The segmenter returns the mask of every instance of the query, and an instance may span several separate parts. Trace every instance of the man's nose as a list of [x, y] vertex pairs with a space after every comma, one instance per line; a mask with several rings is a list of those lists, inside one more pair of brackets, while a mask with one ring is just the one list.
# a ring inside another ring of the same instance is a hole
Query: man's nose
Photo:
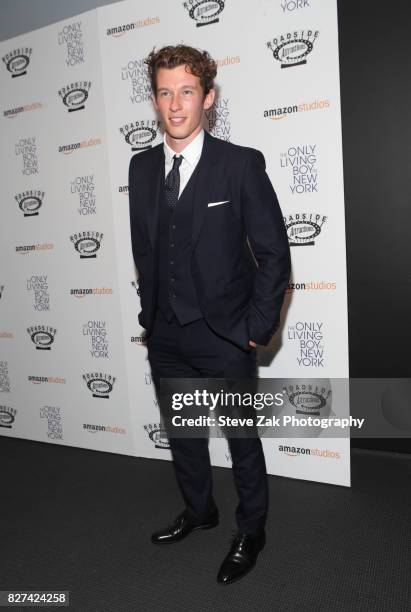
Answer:
[[181, 109], [181, 96], [177, 93], [176, 93], [172, 95], [170, 110], [175, 112]]

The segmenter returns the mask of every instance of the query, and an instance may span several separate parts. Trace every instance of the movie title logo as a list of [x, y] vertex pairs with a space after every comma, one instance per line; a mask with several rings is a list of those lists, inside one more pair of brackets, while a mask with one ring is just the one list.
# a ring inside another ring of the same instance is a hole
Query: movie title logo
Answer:
[[289, 341], [295, 341], [298, 346], [298, 353], [296, 359], [299, 367], [313, 367], [320, 368], [324, 367], [324, 343], [323, 345], [324, 335], [323, 322], [314, 321], [310, 322], [304, 321], [299, 321], [292, 325], [288, 325], [288, 333], [287, 337]]
[[83, 324], [83, 331], [82, 329], [83, 336], [88, 336], [90, 340], [90, 355], [94, 358], [101, 359], [105, 359], [109, 358], [108, 339], [106, 321], [96, 320], [89, 320], [87, 323]]
[[26, 328], [31, 340], [35, 346], [36, 350], [51, 350], [57, 332], [56, 328], [51, 327], [46, 325], [37, 325]]
[[63, 440], [63, 434], [62, 413], [60, 407], [46, 405], [40, 408], [40, 419], [47, 419], [47, 437], [51, 439], [59, 440]]
[[150, 423], [143, 426], [149, 438], [156, 448], [161, 449], [169, 449], [170, 447], [166, 432], [161, 423]]
[[70, 295], [71, 295], [77, 298], [83, 298], [89, 295], [113, 295], [113, 289], [106, 287], [96, 287], [94, 288], [74, 288], [70, 289]]
[[48, 384], [66, 384], [66, 379], [62, 377], [50, 376], [39, 376], [29, 375], [27, 378], [28, 382], [29, 382], [36, 385], [41, 384], [47, 383]]
[[294, 213], [296, 214], [291, 214], [284, 218], [286, 228], [290, 246], [311, 246], [315, 245], [315, 240], [320, 234], [327, 218], [328, 217], [317, 213]]
[[21, 211], [23, 212], [23, 217], [30, 217], [37, 216], [42, 205], [45, 192], [38, 190], [28, 190], [16, 195], [15, 198]]
[[91, 139], [66, 145], [62, 145], [58, 147], [58, 152], [67, 155], [71, 154], [75, 151], [84, 148], [92, 146], [100, 145], [102, 142], [100, 138], [91, 138]]
[[107, 28], [106, 35], [111, 37], [116, 38], [123, 36], [129, 32], [137, 29], [153, 25], [160, 23], [160, 19], [159, 15], [154, 17], [148, 17], [143, 20], [137, 20], [134, 22], [113, 27]]
[[97, 253], [101, 246], [101, 242], [105, 234], [99, 232], [91, 231], [83, 231], [70, 236], [70, 240], [74, 245], [75, 250], [79, 253], [81, 259], [89, 259], [97, 257]]
[[42, 244], [22, 245], [16, 246], [15, 249], [16, 253], [24, 255], [32, 252], [39, 251], [53, 250], [55, 246], [51, 243], [40, 243]]
[[14, 422], [16, 414], [17, 414], [17, 410], [9, 406], [0, 405], [0, 427], [11, 429]]
[[29, 104], [28, 104], [3, 111], [3, 116], [11, 119], [15, 118], [18, 114], [42, 108], [46, 105], [40, 102], [34, 102]]
[[126, 143], [131, 146], [131, 151], [139, 151], [146, 150], [152, 147], [154, 142], [156, 139], [158, 134], [160, 122], [157, 120], [146, 120], [137, 121], [127, 124], [120, 128], [120, 132], [124, 137]]
[[93, 175], [81, 175], [76, 177], [70, 184], [70, 190], [71, 194], [78, 195], [79, 205], [77, 212], [82, 216], [86, 216], [96, 214], [95, 180]]
[[26, 282], [27, 291], [34, 291], [34, 302], [33, 307], [35, 311], [50, 311], [50, 298], [48, 288], [47, 275], [32, 275]]
[[318, 192], [318, 183], [317, 160], [316, 145], [302, 145], [298, 146], [290, 146], [287, 151], [280, 154], [280, 167], [290, 169], [292, 182], [289, 186], [292, 195], [298, 194]]
[[315, 384], [298, 384], [296, 385], [289, 385], [283, 388], [283, 394], [287, 397], [289, 402], [295, 409], [295, 413], [307, 416], [324, 416], [324, 408], [327, 408], [327, 412], [329, 412], [332, 393], [331, 388]]
[[199, 27], [214, 24], [219, 22], [219, 16], [225, 8], [225, 0], [188, 0], [183, 3], [183, 7], [187, 10], [190, 18], [196, 22], [196, 27]]
[[310, 1], [308, 0], [282, 0], [281, 3], [281, 7], [284, 13], [287, 12], [292, 12], [297, 11], [300, 9], [306, 8], [310, 8]]
[[263, 113], [264, 118], [268, 118], [276, 121], [281, 120], [297, 113], [313, 111], [314, 110], [321, 110], [329, 108], [330, 104], [329, 100], [317, 100], [307, 103], [305, 102], [297, 105], [285, 106], [264, 110]]
[[83, 379], [86, 383], [87, 387], [90, 391], [92, 393], [92, 397], [99, 398], [109, 399], [110, 393], [112, 392], [113, 388], [116, 378], [109, 374], [97, 373], [87, 373], [83, 375]]
[[84, 63], [85, 59], [84, 54], [84, 44], [81, 20], [64, 26], [62, 30], [58, 34], [58, 45], [66, 48], [66, 58], [65, 62], [67, 67], [71, 67], [80, 64]]
[[319, 30], [297, 30], [276, 37], [267, 42], [267, 46], [272, 52], [274, 58], [281, 63], [281, 68], [293, 67], [306, 64], [308, 55], [313, 51], [314, 43], [319, 35]]
[[6, 361], [0, 360], [0, 392], [10, 392], [10, 381], [8, 369], [8, 362]]
[[147, 66], [144, 61], [144, 57], [140, 59], [130, 59], [121, 69], [121, 79], [129, 83], [130, 91], [129, 100], [134, 104], [138, 104], [150, 101], [151, 97], [151, 87], [147, 71]]
[[77, 81], [60, 89], [58, 93], [67, 109], [69, 113], [85, 109], [85, 103], [88, 98], [91, 85], [91, 81]]
[[205, 111], [205, 115], [209, 126], [209, 130], [213, 136], [226, 141], [230, 141], [231, 137], [231, 125], [230, 120], [229, 99], [226, 98], [217, 100], [210, 109]]
[[27, 74], [27, 69], [30, 62], [32, 52], [32, 48], [26, 47], [21, 47], [14, 50], [2, 57], [2, 59], [6, 67], [12, 78], [20, 77]]
[[39, 170], [38, 165], [38, 155], [37, 150], [36, 137], [21, 138], [15, 145], [15, 153], [16, 157], [21, 155], [23, 163], [22, 174], [26, 176], [38, 174]]

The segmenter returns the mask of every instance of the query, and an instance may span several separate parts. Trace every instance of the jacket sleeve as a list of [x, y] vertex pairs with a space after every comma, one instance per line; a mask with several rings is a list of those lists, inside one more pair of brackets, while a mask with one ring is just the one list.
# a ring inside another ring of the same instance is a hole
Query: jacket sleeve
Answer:
[[280, 324], [280, 312], [291, 271], [291, 264], [289, 244], [282, 213], [274, 190], [265, 170], [265, 160], [263, 154], [256, 150], [250, 150], [250, 154], [246, 163], [242, 187], [243, 216], [250, 246], [258, 265], [249, 312], [248, 324], [250, 339], [258, 344], [267, 345]]
[[135, 264], [138, 270], [139, 254], [143, 254], [145, 249], [144, 236], [142, 222], [142, 213], [138, 198], [138, 173], [137, 164], [138, 154], [135, 154], [130, 160], [128, 177], [129, 197], [130, 227], [132, 251]]

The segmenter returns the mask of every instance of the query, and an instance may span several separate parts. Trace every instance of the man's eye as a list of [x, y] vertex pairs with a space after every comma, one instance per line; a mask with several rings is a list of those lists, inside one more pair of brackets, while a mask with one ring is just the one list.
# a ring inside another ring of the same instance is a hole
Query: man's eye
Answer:
[[160, 93], [160, 96], [163, 97], [170, 94], [168, 93], [170, 92], [164, 92], [164, 91]]
[[187, 94], [191, 94], [192, 92], [192, 90], [184, 90], [184, 92], [182, 93]]

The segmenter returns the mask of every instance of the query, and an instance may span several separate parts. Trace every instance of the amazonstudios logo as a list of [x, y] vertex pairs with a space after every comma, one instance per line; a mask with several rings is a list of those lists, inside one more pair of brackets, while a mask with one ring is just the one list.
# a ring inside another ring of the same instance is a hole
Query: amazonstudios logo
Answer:
[[189, 16], [195, 23], [197, 28], [198, 27], [219, 23], [220, 14], [224, 11], [225, 6], [225, 0], [188, 0], [183, 3], [183, 7], [187, 10]]
[[308, 55], [313, 51], [314, 44], [319, 35], [319, 31], [309, 29], [305, 30], [303, 29], [279, 35], [270, 40], [266, 43], [268, 48], [272, 52], [274, 59], [280, 63], [281, 68], [285, 68], [299, 66], [306, 64]]

